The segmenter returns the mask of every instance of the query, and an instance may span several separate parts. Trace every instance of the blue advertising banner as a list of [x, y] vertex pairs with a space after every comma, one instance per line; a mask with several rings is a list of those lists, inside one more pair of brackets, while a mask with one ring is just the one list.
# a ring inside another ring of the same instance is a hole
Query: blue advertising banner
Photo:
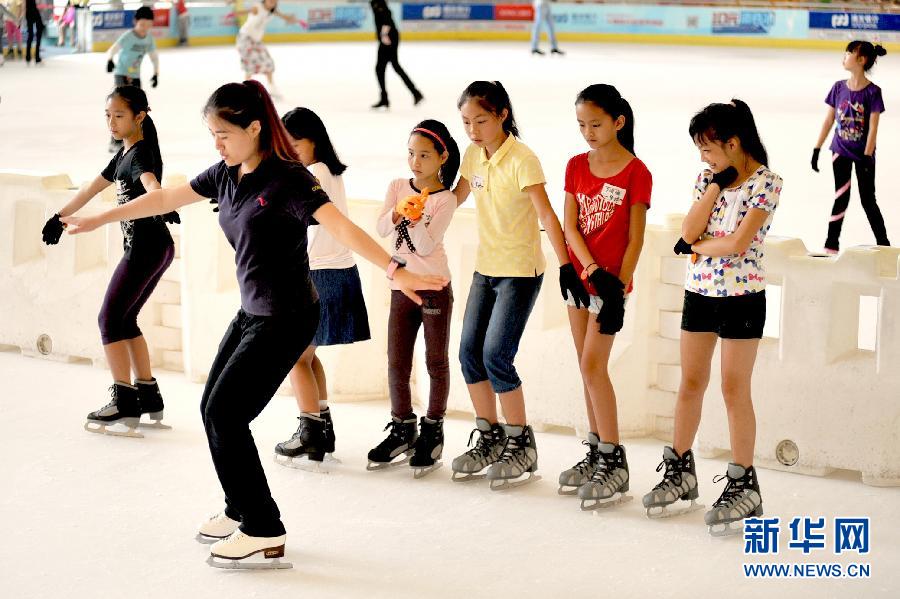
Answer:
[[94, 12], [92, 15], [92, 30], [128, 29], [133, 27], [133, 18], [135, 10], [114, 10], [112, 11]]
[[440, 20], [444, 21], [469, 20], [479, 21], [484, 20], [494, 20], [494, 4], [408, 4], [404, 3], [402, 7], [402, 20], [407, 21], [421, 21]]
[[809, 29], [879, 31], [900, 32], [900, 14], [883, 14], [836, 12], [809, 12]]

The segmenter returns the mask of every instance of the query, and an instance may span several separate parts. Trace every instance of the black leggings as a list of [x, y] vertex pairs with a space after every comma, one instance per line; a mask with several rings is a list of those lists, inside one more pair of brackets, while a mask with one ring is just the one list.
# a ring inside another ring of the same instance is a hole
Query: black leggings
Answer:
[[835, 186], [835, 198], [828, 228], [827, 238], [825, 245], [826, 249], [839, 250], [839, 239], [846, 212], [849, 204], [851, 189], [851, 168], [855, 165], [861, 203], [876, 239], [876, 245], [886, 246], [890, 245], [887, 235], [883, 217], [876, 202], [875, 191], [875, 163], [856, 162], [843, 156], [835, 154], [833, 158], [833, 167]]
[[138, 314], [156, 287], [162, 276], [174, 258], [174, 245], [170, 244], [152, 256], [142, 255], [138, 258], [125, 256], [120, 262], [111, 278], [98, 319], [103, 345], [136, 338], [142, 334], [137, 322]]
[[415, 98], [419, 93], [412, 81], [399, 64], [398, 55], [399, 36], [394, 35], [390, 37], [391, 45], [386, 45], [379, 42], [376, 67], [376, 74], [381, 92], [381, 99], [386, 101], [387, 97], [385, 78], [387, 65], [391, 64], [406, 86]]
[[31, 60], [31, 49], [36, 34], [35, 52], [34, 56], [36, 60], [40, 59], [40, 49], [41, 41], [45, 26], [39, 14], [27, 13], [26, 16], [27, 38], [26, 43], [26, 60]]
[[241, 530], [250, 536], [273, 537], [285, 534], [279, 511], [270, 490], [249, 425], [260, 414], [313, 338], [318, 326], [320, 306], [316, 305], [295, 314], [279, 316], [259, 316], [250, 314], [241, 309], [229, 326], [220, 345], [209, 374], [200, 407], [212, 459], [225, 496], [227, 516], [241, 522]]

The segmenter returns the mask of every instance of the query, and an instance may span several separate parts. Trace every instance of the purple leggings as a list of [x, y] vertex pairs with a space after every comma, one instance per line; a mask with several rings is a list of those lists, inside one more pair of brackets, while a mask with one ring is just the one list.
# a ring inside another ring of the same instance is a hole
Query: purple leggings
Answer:
[[111, 278], [98, 319], [101, 336], [104, 345], [138, 337], [142, 334], [137, 323], [138, 314], [152, 293], [164, 273], [173, 260], [175, 251], [172, 243], [163, 248], [143, 255], [138, 258], [126, 256], [120, 261]]

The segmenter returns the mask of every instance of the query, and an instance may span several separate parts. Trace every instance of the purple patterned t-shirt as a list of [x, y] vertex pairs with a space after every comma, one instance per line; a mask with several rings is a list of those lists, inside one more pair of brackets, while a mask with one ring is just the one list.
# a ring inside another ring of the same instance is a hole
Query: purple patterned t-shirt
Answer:
[[881, 88], [874, 83], [870, 83], [860, 91], [850, 91], [846, 80], [840, 80], [834, 84], [825, 100], [827, 104], [835, 109], [835, 119], [836, 127], [830, 148], [832, 152], [853, 160], [862, 160], [867, 142], [870, 120], [870, 115], [874, 112], [884, 112], [885, 108], [883, 102]]

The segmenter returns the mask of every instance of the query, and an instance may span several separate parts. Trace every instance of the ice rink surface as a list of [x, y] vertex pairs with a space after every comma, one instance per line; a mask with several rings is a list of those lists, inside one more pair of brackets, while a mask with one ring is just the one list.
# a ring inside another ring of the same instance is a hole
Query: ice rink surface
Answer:
[[[388, 84], [392, 105], [388, 113], [373, 113], [368, 107], [377, 100], [373, 43], [269, 45], [276, 64], [276, 79], [285, 99], [276, 103], [282, 112], [298, 105], [310, 107], [321, 115], [340, 154], [350, 168], [344, 177], [349, 198], [381, 200], [391, 179], [408, 175], [405, 146], [409, 131], [423, 118], [436, 118], [448, 124], [463, 151], [467, 143], [455, 103], [460, 93], [472, 79], [501, 80], [509, 91], [523, 140], [540, 156], [548, 182], [548, 193], [559, 211], [562, 204], [564, 171], [568, 158], [587, 149], [577, 129], [573, 105], [576, 94], [590, 83], [612, 83], [631, 103], [635, 112], [637, 154], [649, 166], [654, 178], [653, 205], [647, 218], [662, 223], [666, 213], [687, 211], [695, 176], [702, 165], [687, 132], [690, 117], [709, 102], [742, 98], [751, 106], [770, 156], [770, 167], [784, 177], [784, 191], [770, 234], [801, 237], [812, 250], [822, 246], [834, 193], [828, 148], [823, 151], [818, 175], [809, 168], [810, 155], [826, 111], [824, 99], [834, 81], [847, 76], [841, 67], [842, 52], [568, 43], [564, 58], [530, 56], [525, 43], [402, 42], [400, 53], [402, 63], [427, 100], [416, 108], [399, 78], [389, 69]], [[69, 173], [79, 183], [95, 176], [108, 162], [103, 102], [112, 82], [102, 54], [55, 56], [39, 68], [26, 68], [21, 61], [0, 67], [0, 168]], [[148, 90], [152, 116], [157, 123], [167, 172], [193, 176], [219, 159], [199, 112], [216, 86], [241, 78], [237, 53], [232, 47], [161, 50], [160, 87]], [[870, 74], [882, 88], [886, 106], [878, 138], [877, 190], [889, 234], [900, 235], [900, 175], [890, 166], [900, 164], [900, 117], [893, 117], [894, 102], [900, 102], [900, 59], [888, 54]], [[841, 246], [875, 243], [856, 196], [854, 179], [854, 195], [845, 222]], [[150, 64], [145, 60], [144, 80], [149, 88]]]
[[[657, 483], [662, 443], [652, 439], [626, 440], [634, 501], [602, 514], [581, 514], [577, 499], [556, 496], [556, 477], [584, 455], [578, 439], [566, 434], [538, 433], [541, 482], [506, 493], [490, 492], [483, 483], [461, 485], [449, 482], [449, 460], [463, 451], [472, 424], [469, 418], [449, 418], [444, 468], [417, 482], [408, 470], [365, 473], [365, 453], [381, 440], [389, 409], [384, 402], [334, 404], [340, 469], [325, 476], [282, 468], [271, 462], [272, 447], [292, 434], [297, 410], [291, 399], [276, 398], [252, 427], [288, 532], [287, 556], [295, 569], [275, 572], [223, 572], [204, 565], [208, 549], [192, 540], [199, 522], [223, 506], [198, 414], [201, 387], [174, 373], [159, 373], [172, 431], [148, 431], [143, 441], [87, 434], [81, 428], [85, 414], [107, 402], [108, 373], [82, 365], [53, 363], [0, 352], [0, 517], [5, 524], [0, 550], [1, 595], [11, 597], [443, 597], [551, 597], [605, 595], [620, 597], [900, 597], [900, 529], [897, 525], [900, 490], [865, 487], [854, 472], [820, 478], [760, 470], [766, 516], [780, 516], [782, 550], [778, 556], [744, 556], [742, 538], [710, 539], [701, 512], [663, 521], [647, 521], [639, 497]], [[832, 83], [843, 76], [839, 52], [583, 44], [567, 44], [565, 59], [530, 57], [524, 43], [402, 43], [400, 59], [427, 99], [418, 108], [390, 71], [391, 112], [373, 114], [367, 107], [378, 98], [373, 72], [375, 43], [272, 45], [283, 111], [300, 104], [321, 113], [349, 170], [345, 178], [350, 198], [380, 200], [390, 179], [407, 175], [405, 142], [409, 131], [422, 118], [446, 121], [463, 148], [465, 140], [455, 103], [460, 90], [472, 79], [500, 79], [509, 90], [524, 140], [539, 154], [547, 174], [549, 195], [559, 207], [566, 160], [586, 148], [577, 131], [572, 104], [576, 93], [589, 83], [612, 82], [632, 103], [636, 116], [636, 151], [655, 175], [651, 221], [661, 222], [666, 213], [686, 210], [700, 161], [686, 132], [690, 116], [707, 103], [741, 97], [753, 108], [774, 168], [786, 181], [772, 234], [801, 237], [811, 250], [822, 245], [834, 188], [825, 151], [820, 175], [809, 170], [809, 156], [825, 112], [823, 100]], [[103, 111], [111, 80], [102, 54], [53, 57], [41, 69], [10, 62], [0, 69], [0, 169], [69, 173], [77, 183], [95, 176], [109, 161]], [[148, 91], [168, 173], [195, 174], [218, 159], [199, 112], [215, 86], [240, 77], [236, 51], [229, 47], [161, 51], [160, 88]], [[900, 123], [892, 114], [900, 95], [900, 61], [888, 55], [871, 75], [883, 89], [887, 108], [879, 137], [878, 195], [890, 234], [899, 235]], [[871, 517], [871, 553], [865, 556], [787, 550], [788, 524], [794, 516]], [[743, 576], [742, 563], [871, 563], [869, 580], [749, 580]], [[698, 460], [701, 502], [709, 506], [723, 488], [710, 480], [725, 470], [726, 460]], [[854, 198], [845, 225], [842, 246], [873, 242], [862, 209]]]

